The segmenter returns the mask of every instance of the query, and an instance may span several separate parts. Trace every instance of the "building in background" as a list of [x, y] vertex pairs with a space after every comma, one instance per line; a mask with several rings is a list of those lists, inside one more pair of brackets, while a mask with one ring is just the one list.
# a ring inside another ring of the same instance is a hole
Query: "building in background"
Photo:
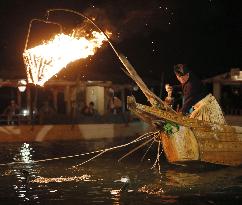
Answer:
[[68, 119], [77, 119], [82, 109], [91, 102], [93, 102], [97, 111], [100, 116], [107, 114], [108, 110], [107, 104], [110, 97], [108, 93], [111, 87], [117, 96], [122, 100], [122, 111], [126, 113], [126, 97], [131, 93], [133, 89], [133, 85], [128, 83], [116, 84], [110, 81], [78, 81], [56, 80], [51, 80], [46, 83], [44, 87], [37, 86], [31, 85], [25, 85], [25, 90], [23, 85], [19, 83], [21, 80], [7, 80], [0, 82], [0, 98], [1, 102], [0, 108], [0, 112], [3, 113], [3, 111], [7, 105], [11, 100], [15, 100], [20, 107], [20, 115], [25, 117], [23, 119], [31, 118], [33, 119], [38, 114], [38, 110], [46, 103], [54, 109], [58, 115], [58, 118], [55, 119], [57, 124], [62, 118], [66, 120]]
[[218, 101], [221, 106], [223, 111], [225, 114], [227, 122], [230, 123], [237, 125], [242, 125], [242, 71], [238, 68], [232, 68], [229, 72], [212, 77], [204, 80], [203, 82], [209, 85], [211, 85], [213, 93], [213, 94]]

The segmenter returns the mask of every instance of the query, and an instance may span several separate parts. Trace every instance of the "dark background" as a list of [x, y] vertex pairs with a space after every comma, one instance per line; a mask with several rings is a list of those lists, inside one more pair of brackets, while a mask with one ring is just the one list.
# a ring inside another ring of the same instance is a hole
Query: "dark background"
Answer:
[[[29, 24], [30, 20], [34, 18], [44, 18], [46, 10], [50, 8], [61, 8], [72, 9], [76, 11], [81, 12], [91, 18], [95, 16], [95, 22], [104, 30], [109, 29], [112, 33], [112, 41], [117, 49], [124, 53], [140, 75], [145, 78], [160, 81], [163, 74], [166, 82], [174, 81], [173, 65], [177, 63], [187, 63], [192, 70], [200, 76], [200, 78], [205, 78], [226, 72], [233, 68], [241, 67], [242, 45], [242, 29], [241, 20], [240, 1], [226, 0], [149, 0], [95, 0], [97, 1], [83, 0], [9, 0], [0, 2], [0, 25], [1, 29], [0, 36], [1, 57], [0, 72], [0, 78], [13, 78], [25, 76], [25, 70], [22, 58]], [[88, 79], [89, 74], [93, 78], [103, 76], [109, 76], [110, 74], [125, 75], [120, 69], [121, 65], [116, 56], [107, 44], [104, 47], [98, 50], [97, 54], [90, 58], [73, 63], [60, 73], [60, 77], [82, 76]], [[63, 13], [59, 13], [57, 17], [52, 16], [60, 21], [67, 30], [81, 23], [82, 19], [78, 16]], [[30, 35], [41, 37], [48, 36], [51, 30], [44, 25], [34, 25], [37, 29]]]

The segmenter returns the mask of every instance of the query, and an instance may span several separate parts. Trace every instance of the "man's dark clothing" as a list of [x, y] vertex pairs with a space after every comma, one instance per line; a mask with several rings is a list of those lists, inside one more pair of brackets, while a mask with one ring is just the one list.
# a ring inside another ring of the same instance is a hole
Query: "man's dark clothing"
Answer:
[[195, 75], [190, 72], [188, 81], [184, 84], [179, 85], [177, 86], [173, 86], [173, 88], [176, 92], [177, 89], [181, 89], [183, 94], [183, 105], [181, 109], [181, 111], [183, 114], [187, 114], [192, 107], [194, 105], [199, 101], [205, 97], [208, 93], [205, 89], [202, 83]]

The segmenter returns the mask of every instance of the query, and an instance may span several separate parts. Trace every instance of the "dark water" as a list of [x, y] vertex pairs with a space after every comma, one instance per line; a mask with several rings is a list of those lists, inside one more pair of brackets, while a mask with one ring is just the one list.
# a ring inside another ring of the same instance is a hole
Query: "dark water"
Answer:
[[83, 204], [164, 204], [185, 205], [194, 204], [198, 205], [231, 204], [235, 205], [242, 204], [242, 167], [226, 167], [204, 164], [191, 164], [187, 166], [169, 165], [161, 155], [160, 168], [160, 173], [158, 167], [151, 169], [154, 163], [156, 156], [156, 145], [151, 149], [146, 156], [143, 162], [140, 161], [146, 150], [145, 148], [128, 156], [119, 163], [118, 159], [139, 144], [110, 151], [81, 166], [72, 167], [94, 156], [95, 155], [77, 156], [72, 158], [51, 160], [52, 161], [36, 162], [32, 160], [49, 159], [56, 157], [72, 155], [88, 152], [125, 143], [124, 139], [123, 141], [101, 141], [91, 141], [28, 143], [2, 143], [0, 146], [0, 163], [16, 162], [20, 161], [25, 163], [4, 165], [0, 165], [0, 204], [54, 204], [58, 205]]

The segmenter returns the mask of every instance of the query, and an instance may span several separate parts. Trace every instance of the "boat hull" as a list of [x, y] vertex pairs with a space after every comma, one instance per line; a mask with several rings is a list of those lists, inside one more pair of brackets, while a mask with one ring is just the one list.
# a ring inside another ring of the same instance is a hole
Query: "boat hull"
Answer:
[[160, 137], [162, 142], [163, 150], [165, 154], [168, 161], [171, 162], [177, 162], [190, 161], [199, 160], [199, 149], [197, 141], [192, 132], [184, 127], [180, 127], [179, 131], [171, 135], [168, 135], [163, 132], [161, 132]]
[[161, 132], [161, 139], [163, 147], [167, 160], [172, 163], [182, 163], [190, 161], [200, 161], [224, 165], [234, 166], [238, 166], [242, 164], [242, 127], [232, 127], [226, 132], [221, 132], [216, 134], [204, 131], [193, 131], [181, 126], [180, 128], [180, 132], [175, 134], [169, 135]]
[[[231, 126], [223, 124], [217, 124], [200, 120], [177, 114], [151, 106], [148, 106], [137, 103], [133, 97], [128, 99], [129, 109], [135, 114], [155, 128], [155, 129], [160, 130], [160, 139], [162, 142], [164, 152], [168, 161], [172, 163], [178, 163], [192, 161], [200, 161], [224, 165], [237, 166], [242, 164], [242, 127], [236, 126]], [[173, 126], [171, 133], [167, 133], [167, 130], [163, 128], [167, 123]], [[175, 128], [179, 126], [179, 129]]]

